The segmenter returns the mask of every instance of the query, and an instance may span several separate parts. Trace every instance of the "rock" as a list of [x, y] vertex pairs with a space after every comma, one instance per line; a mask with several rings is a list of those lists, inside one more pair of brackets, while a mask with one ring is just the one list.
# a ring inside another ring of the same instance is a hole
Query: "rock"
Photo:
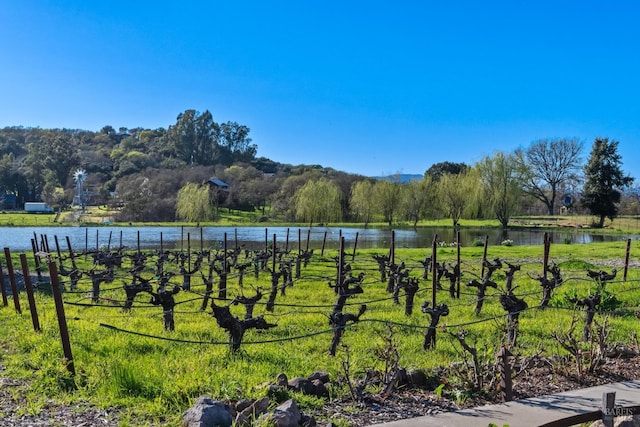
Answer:
[[316, 380], [320, 380], [321, 382], [326, 384], [330, 381], [330, 377], [328, 373], [325, 371], [317, 371], [313, 373], [307, 378], [311, 381]]
[[236, 412], [241, 412], [245, 409], [252, 405], [255, 401], [254, 399], [243, 399], [236, 402], [235, 407]]
[[271, 421], [275, 423], [276, 427], [297, 427], [300, 423], [302, 416], [300, 411], [294, 399], [289, 399], [276, 408], [271, 415]]
[[300, 425], [303, 427], [316, 427], [317, 423], [314, 417], [312, 416], [304, 415], [304, 413], [301, 417]]
[[329, 391], [328, 393], [327, 383], [322, 382], [320, 379], [316, 379], [311, 382], [314, 388], [313, 395], [320, 397], [329, 397]]
[[246, 408], [241, 412], [244, 416], [255, 419], [260, 415], [266, 412], [270, 402], [269, 398], [265, 398], [267, 397], [254, 401], [253, 404]]
[[288, 383], [288, 389], [305, 394], [320, 397], [324, 397], [329, 395], [328, 390], [325, 383], [322, 379], [317, 378], [312, 380], [305, 378], [299, 377], [291, 379]]
[[233, 418], [231, 414], [231, 407], [220, 401], [214, 400], [209, 396], [205, 395], [198, 398], [195, 404], [184, 412], [182, 418], [182, 427], [231, 427], [233, 422]]
[[406, 373], [409, 384], [417, 387], [421, 387], [429, 385], [429, 380], [426, 374], [421, 370], [411, 370]]
[[286, 387], [288, 383], [288, 379], [286, 375], [287, 374], [281, 373], [277, 375], [276, 380], [276, 384], [279, 386]]
[[268, 398], [264, 398], [259, 400], [254, 400], [251, 405], [247, 406], [243, 410], [238, 412], [237, 416], [235, 418], [235, 427], [251, 427], [256, 419], [266, 412], [270, 402]]
[[294, 391], [309, 395], [314, 395], [315, 388], [311, 381], [306, 378], [296, 377], [288, 381], [288, 387]]

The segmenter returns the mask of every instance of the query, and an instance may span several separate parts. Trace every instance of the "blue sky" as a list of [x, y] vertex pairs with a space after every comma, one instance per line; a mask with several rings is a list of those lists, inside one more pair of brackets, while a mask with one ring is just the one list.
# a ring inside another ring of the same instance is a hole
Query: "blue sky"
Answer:
[[445, 161], [472, 163], [497, 150], [509, 151], [543, 138], [576, 137], [585, 142], [585, 158], [597, 136], [619, 140], [624, 172], [640, 178], [640, 1], [518, 1], [492, 2], [464, 1], [191, 1], [98, 1], [0, 0], [0, 126], [24, 126], [100, 130], [103, 126], [157, 128], [174, 124], [178, 114], [187, 109], [210, 110], [217, 122], [236, 121], [249, 127], [259, 155], [290, 164], [319, 164], [362, 175], [421, 174], [434, 163]]

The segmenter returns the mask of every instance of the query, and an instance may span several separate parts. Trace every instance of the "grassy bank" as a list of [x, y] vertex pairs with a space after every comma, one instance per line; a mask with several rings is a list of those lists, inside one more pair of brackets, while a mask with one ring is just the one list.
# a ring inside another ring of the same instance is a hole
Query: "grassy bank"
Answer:
[[[394, 303], [371, 255], [384, 253], [380, 250], [360, 250], [350, 264], [354, 274], [365, 273], [364, 292], [349, 299], [344, 312], [355, 314], [362, 303], [368, 307], [360, 322], [347, 326], [336, 356], [328, 355], [332, 332], [328, 320], [337, 295], [327, 284], [336, 277], [335, 251], [315, 255], [283, 297], [279, 290], [273, 313], [265, 309], [266, 295], [271, 286], [271, 275], [263, 269], [256, 280], [250, 266], [240, 287], [236, 270], [228, 279], [228, 297], [253, 296], [260, 287], [265, 294], [253, 312], [278, 326], [269, 330], [247, 330], [239, 352], [229, 350], [227, 333], [217, 325], [210, 308], [200, 311], [204, 286], [199, 273], [192, 277], [192, 292], [180, 292], [176, 295], [175, 332], [163, 330], [162, 308], [149, 304], [149, 294], [140, 294], [129, 312], [121, 310], [125, 297], [122, 285], [131, 281], [131, 261], [126, 257], [113, 282], [103, 285], [99, 304], [90, 303], [91, 281], [85, 277], [78, 284], [77, 290], [63, 294], [77, 376], [71, 378], [65, 367], [54, 306], [47, 284], [41, 284], [35, 298], [43, 331], [33, 333], [25, 292], [19, 294], [24, 313], [16, 313], [9, 298], [9, 306], [0, 308], [0, 340], [5, 351], [1, 355], [8, 376], [28, 379], [32, 383], [25, 412], [42, 410], [49, 398], [64, 401], [87, 401], [102, 407], [119, 407], [124, 411], [122, 425], [176, 424], [181, 413], [201, 394], [230, 399], [266, 396], [267, 386], [282, 371], [290, 377], [305, 376], [317, 370], [327, 370], [333, 380], [332, 397], [348, 395], [347, 381], [360, 378], [367, 369], [386, 370], [388, 361], [381, 354], [391, 340], [399, 353], [399, 366], [427, 371], [462, 360], [464, 352], [452, 334], [467, 330], [469, 343], [474, 343], [485, 360], [493, 360], [496, 351], [505, 340], [506, 314], [498, 299], [505, 285], [504, 267], [493, 275], [499, 289], [490, 288], [479, 316], [473, 313], [477, 298], [475, 289], [463, 286], [465, 282], [480, 276], [483, 247], [461, 248], [463, 283], [460, 300], [451, 298], [446, 290], [437, 291], [437, 302], [447, 304], [451, 313], [440, 320], [436, 349], [423, 350], [423, 340], [430, 318], [419, 310], [421, 303], [432, 300], [431, 279], [421, 280], [412, 316], [405, 315], [405, 297], [401, 291], [399, 305]], [[584, 312], [576, 309], [570, 298], [589, 296], [599, 287], [586, 274], [587, 269], [619, 270], [617, 278], [599, 289], [606, 297], [606, 305], [596, 316], [597, 323], [608, 317], [611, 342], [634, 342], [638, 320], [635, 314], [640, 300], [639, 248], [632, 247], [627, 281], [621, 281], [626, 242], [581, 245], [552, 245], [550, 260], [560, 267], [565, 282], [554, 291], [549, 309], [534, 309], [540, 302], [541, 286], [533, 277], [542, 274], [542, 247], [490, 247], [488, 257], [522, 265], [514, 278], [515, 294], [522, 297], [531, 308], [521, 314], [519, 339], [513, 352], [525, 356], [542, 350], [546, 354], [567, 354], [551, 334], [566, 331], [575, 317], [581, 328]], [[411, 277], [422, 278], [422, 261], [431, 249], [400, 249], [395, 252], [396, 262], [405, 262]], [[462, 379], [450, 378], [444, 384], [443, 392], [464, 399], [469, 393]], [[438, 261], [453, 264], [456, 258], [456, 247], [437, 248]], [[295, 395], [302, 408], [320, 405], [321, 399]], [[150, 253], [142, 277], [153, 277], [154, 256]], [[231, 312], [239, 318], [245, 317], [243, 305], [230, 305]], [[170, 283], [181, 284], [176, 264], [167, 264], [167, 269], [176, 273]], [[90, 269], [91, 259], [78, 258], [79, 269]], [[343, 366], [348, 354], [351, 378], [346, 378]], [[224, 305], [230, 302], [217, 300], [215, 304]], [[205, 260], [201, 271], [209, 271]]]
[[[260, 212], [229, 211], [225, 209], [220, 210], [218, 219], [214, 221], [198, 223], [172, 222], [119, 222], [115, 221], [117, 211], [109, 209], [104, 206], [92, 206], [83, 211], [78, 210], [66, 211], [59, 214], [12, 212], [0, 212], [0, 226], [27, 226], [31, 227], [52, 226], [169, 226], [183, 225], [222, 226], [285, 226], [307, 228], [309, 223], [299, 223], [283, 222], [275, 218], [263, 217]], [[592, 228], [596, 218], [586, 215], [558, 215], [556, 216], [519, 216], [513, 217], [510, 223], [510, 228], [514, 229], [523, 228], [550, 229], [565, 228], [606, 233], [627, 233], [640, 232], [640, 217], [636, 216], [619, 217], [613, 221], [607, 220], [603, 229]], [[490, 219], [478, 220], [461, 219], [460, 226], [466, 228], [500, 228], [499, 221]], [[413, 223], [406, 221], [396, 221], [391, 225], [381, 222], [369, 223], [367, 227], [384, 229], [401, 228], [413, 228]], [[450, 219], [442, 218], [440, 219], [422, 220], [418, 222], [417, 227], [453, 227]], [[325, 225], [337, 227], [364, 227], [365, 223], [351, 222], [340, 222]]]

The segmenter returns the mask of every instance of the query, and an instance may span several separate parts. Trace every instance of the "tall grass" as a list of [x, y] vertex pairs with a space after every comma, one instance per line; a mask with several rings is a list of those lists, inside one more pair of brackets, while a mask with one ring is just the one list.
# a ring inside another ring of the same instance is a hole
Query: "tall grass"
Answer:
[[[85, 278], [80, 282], [78, 293], [66, 292], [64, 296], [76, 374], [73, 378], [65, 368], [54, 307], [46, 284], [41, 284], [36, 301], [43, 331], [33, 333], [24, 292], [20, 296], [24, 314], [17, 314], [11, 305], [0, 308], [0, 342], [5, 350], [0, 356], [9, 376], [26, 378], [32, 383], [28, 396], [36, 402], [51, 398], [66, 401], [87, 401], [99, 406], [123, 408], [131, 425], [155, 423], [176, 424], [179, 416], [199, 395], [208, 394], [220, 399], [263, 397], [278, 373], [285, 372], [289, 377], [306, 376], [317, 370], [327, 370], [334, 381], [332, 397], [349, 393], [342, 382], [345, 348], [341, 346], [335, 358], [328, 355], [331, 336], [329, 317], [337, 294], [327, 284], [336, 277], [335, 251], [327, 251], [324, 257], [316, 255], [284, 296], [278, 294], [274, 313], [265, 310], [266, 296], [256, 307], [253, 315], [263, 315], [278, 327], [267, 330], [248, 330], [239, 352], [229, 350], [227, 333], [218, 326], [208, 310], [201, 312], [199, 296], [205, 291], [199, 275], [192, 277], [192, 291], [176, 294], [175, 332], [163, 331], [162, 309], [148, 304], [148, 296], [138, 296], [131, 312], [124, 312], [118, 307], [124, 300], [123, 284], [130, 280], [126, 263], [112, 284], [104, 284], [100, 305], [83, 306], [70, 303], [89, 303], [90, 281]], [[351, 264], [354, 274], [365, 272], [364, 293], [350, 299], [344, 311], [356, 314], [361, 303], [368, 307], [360, 322], [346, 328], [342, 341], [349, 351], [352, 376], [360, 376], [370, 369], [383, 370], [385, 361], [376, 356], [376, 349], [383, 347], [391, 325], [403, 367], [428, 371], [462, 360], [461, 350], [456, 340], [447, 333], [465, 329], [481, 351], [491, 358], [505, 340], [506, 314], [498, 300], [499, 290], [490, 290], [479, 317], [474, 314], [475, 290], [464, 286], [464, 282], [479, 276], [483, 247], [464, 247], [462, 251], [462, 294], [460, 299], [451, 299], [447, 291], [437, 292], [437, 302], [449, 304], [450, 315], [441, 319], [436, 349], [426, 351], [421, 348], [430, 317], [420, 312], [419, 306], [432, 298], [430, 279], [421, 281], [412, 316], [404, 315], [404, 295], [400, 297], [401, 305], [393, 304], [371, 255], [387, 252], [383, 250], [360, 250]], [[512, 351], [528, 356], [543, 348], [546, 353], [565, 353], [551, 337], [552, 333], [567, 327], [574, 315], [583, 316], [568, 301], [572, 296], [584, 297], [595, 291], [598, 285], [586, 277], [586, 268], [610, 270], [615, 265], [619, 271], [617, 279], [606, 285], [606, 291], [618, 298], [617, 313], [600, 313], [596, 318], [609, 317], [612, 328], [611, 340], [629, 343], [635, 339], [638, 323], [635, 311], [640, 301], [640, 275], [637, 270], [638, 252], [634, 247], [627, 282], [621, 281], [626, 242], [582, 245], [552, 245], [551, 260], [560, 266], [565, 282], [555, 290], [550, 309], [536, 309], [541, 293], [539, 283], [530, 277], [542, 274], [542, 247], [490, 247], [488, 257], [521, 264], [522, 270], [515, 275], [516, 294], [524, 297], [531, 309], [521, 314], [518, 346]], [[236, 275], [228, 278], [230, 299], [238, 295], [252, 296], [258, 286], [267, 295], [271, 278], [265, 270], [255, 279], [252, 271], [246, 270], [243, 288], [238, 287]], [[430, 249], [397, 249], [396, 262], [405, 262], [412, 277], [421, 277], [423, 271], [419, 261], [432, 253]], [[437, 251], [438, 262], [455, 263], [456, 247], [439, 247]], [[231, 305], [232, 313], [240, 319], [245, 315], [242, 305]], [[504, 271], [496, 271], [493, 279], [504, 289]], [[301, 399], [302, 406], [319, 404], [312, 399]], [[142, 274], [146, 277], [152, 276], [151, 265]], [[132, 335], [124, 331], [138, 332], [149, 336]], [[215, 301], [219, 306], [231, 301]], [[172, 282], [180, 283], [179, 275]]]

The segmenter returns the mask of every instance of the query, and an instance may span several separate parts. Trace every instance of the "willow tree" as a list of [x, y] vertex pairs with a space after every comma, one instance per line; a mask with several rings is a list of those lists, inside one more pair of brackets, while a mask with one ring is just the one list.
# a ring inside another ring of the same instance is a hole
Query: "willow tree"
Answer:
[[461, 218], [476, 208], [477, 204], [479, 181], [475, 171], [469, 171], [458, 174], [443, 174], [437, 184], [437, 190], [439, 206], [443, 214], [452, 219], [454, 227], [458, 227]]
[[369, 180], [363, 180], [353, 183], [351, 188], [350, 205], [353, 212], [358, 218], [364, 222], [364, 227], [367, 228], [373, 217], [375, 210], [374, 184]]
[[520, 166], [515, 154], [506, 154], [502, 152], [497, 152], [490, 156], [486, 156], [476, 164], [482, 188], [482, 204], [485, 209], [495, 215], [498, 220], [504, 228], [507, 228], [511, 216], [516, 213], [519, 207], [523, 191], [524, 172]]
[[401, 206], [405, 217], [412, 222], [414, 229], [417, 225], [418, 221], [426, 215], [427, 211], [435, 206], [436, 199], [435, 188], [435, 184], [431, 177], [427, 175], [421, 180], [414, 180], [404, 184], [401, 187]]
[[190, 222], [209, 221], [214, 219], [214, 212], [211, 201], [211, 194], [207, 186], [200, 186], [195, 183], [186, 183], [178, 192], [176, 202], [176, 218]]
[[380, 180], [375, 183], [374, 190], [375, 198], [378, 212], [382, 214], [384, 220], [390, 225], [392, 225], [394, 219], [400, 210], [401, 193], [400, 192], [400, 184], [396, 182], [392, 182], [387, 180]]
[[342, 217], [341, 198], [341, 192], [335, 183], [326, 178], [320, 178], [319, 180], [309, 181], [296, 191], [294, 198], [295, 215], [297, 220], [307, 222], [311, 225], [315, 222], [323, 223], [339, 221]]

